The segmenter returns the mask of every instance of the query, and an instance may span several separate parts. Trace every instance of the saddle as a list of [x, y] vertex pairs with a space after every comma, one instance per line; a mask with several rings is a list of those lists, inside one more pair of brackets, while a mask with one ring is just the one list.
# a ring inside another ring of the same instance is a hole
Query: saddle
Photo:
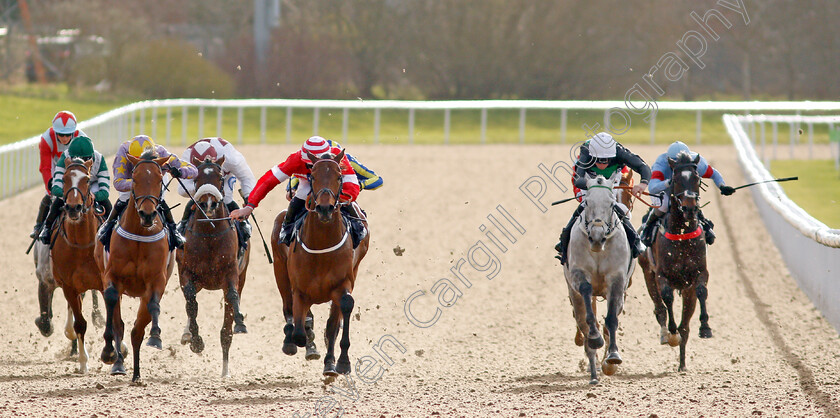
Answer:
[[[349, 206], [342, 206], [340, 209], [343, 220], [347, 228], [353, 243], [353, 248], [356, 249], [361, 241], [366, 237], [368, 232], [364, 222], [366, 219], [366, 213], [360, 208], [357, 210], [362, 214], [362, 218], [356, 216], [354, 209]], [[295, 216], [291, 239], [296, 240], [300, 240], [300, 230], [308, 213], [307, 211], [301, 211]]]

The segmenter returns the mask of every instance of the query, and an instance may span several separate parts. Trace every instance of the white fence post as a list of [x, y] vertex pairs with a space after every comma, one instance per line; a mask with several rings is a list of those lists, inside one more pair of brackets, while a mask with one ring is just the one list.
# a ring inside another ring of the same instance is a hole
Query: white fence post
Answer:
[[416, 109], [413, 108], [409, 109], [409, 116], [408, 139], [408, 143], [413, 145], [414, 137], [415, 115], [415, 110]]
[[451, 109], [447, 108], [444, 112], [444, 144], [449, 144], [450, 140], [451, 118]]
[[167, 146], [171, 144], [171, 107], [167, 105], [166, 110], [166, 142]]
[[316, 107], [313, 112], [313, 135], [318, 135], [319, 126], [319, 122], [320, 108]]
[[243, 129], [244, 119], [243, 114], [244, 110], [240, 105], [237, 110], [237, 143], [241, 146], [244, 142], [243, 133]]
[[566, 143], [567, 125], [567, 108], [566, 110], [565, 108], [561, 110], [561, 143], [564, 144]]
[[186, 142], [188, 125], [188, 110], [187, 106], [183, 106], [182, 111], [182, 129], [181, 144], [182, 146], [186, 146]]
[[379, 139], [381, 119], [381, 108], [375, 108], [374, 113], [374, 144], [378, 144], [379, 143]]
[[526, 110], [524, 107], [520, 109], [519, 120], [519, 142], [520, 144], [524, 144], [525, 140], [525, 136], [526, 114]]
[[216, 125], [216, 137], [223, 137], [222, 132], [223, 112], [223, 108], [218, 106], [217, 110]]
[[486, 143], [487, 120], [487, 111], [486, 107], [481, 109], [480, 134], [480, 141], [481, 145]]
[[349, 108], [344, 107], [342, 115], [342, 140], [343, 144], [348, 142], [349, 119]]

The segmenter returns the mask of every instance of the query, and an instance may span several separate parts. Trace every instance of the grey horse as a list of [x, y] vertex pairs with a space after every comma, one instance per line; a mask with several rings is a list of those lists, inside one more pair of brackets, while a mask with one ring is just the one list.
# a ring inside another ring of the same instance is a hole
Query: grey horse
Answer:
[[604, 332], [607, 336], [608, 347], [602, 365], [604, 375], [612, 375], [622, 360], [616, 344], [616, 333], [618, 326], [618, 316], [623, 310], [625, 294], [635, 267], [620, 217], [615, 211], [616, 200], [613, 188], [620, 176], [620, 171], [608, 179], [601, 176], [587, 178], [587, 192], [583, 202], [584, 210], [572, 230], [569, 246], [568, 264], [563, 267], [577, 326], [575, 341], [578, 346], [583, 345], [589, 362], [590, 384], [599, 384], [596, 365], [597, 349], [605, 345], [595, 315], [595, 297], [605, 297], [608, 306]]

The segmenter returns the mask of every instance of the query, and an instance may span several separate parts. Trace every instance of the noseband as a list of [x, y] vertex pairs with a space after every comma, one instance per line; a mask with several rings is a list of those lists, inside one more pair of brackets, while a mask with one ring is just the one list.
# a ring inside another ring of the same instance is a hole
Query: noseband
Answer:
[[[131, 195], [135, 202], [135, 206], [139, 212], [139, 205], [146, 200], [152, 200], [157, 208], [160, 203], [162, 191], [161, 189], [157, 196], [153, 195], [146, 195], [136, 196], [134, 187], [134, 183], [132, 184]], [[158, 169], [162, 176], [163, 172], [161, 166], [156, 162], [152, 160], [142, 160], [137, 163], [133, 169], [136, 170], [141, 164], [148, 163], [154, 164]]]
[[[342, 189], [343, 185], [343, 175], [339, 184], [337, 192], [327, 187], [323, 188], [311, 196], [311, 200], [307, 201], [307, 210], [311, 212], [315, 210], [316, 203], [318, 199], [322, 194], [327, 193], [336, 201], [336, 206], [335, 204], [332, 212], [338, 209], [339, 195]], [[313, 170], [317, 164], [328, 161], [334, 163], [338, 169], [340, 174], [341, 171], [339, 163], [331, 159], [322, 159], [314, 163], [312, 169]], [[311, 172], [310, 174], [310, 185], [311, 183]]]
[[[614, 208], [615, 204], [615, 200], [611, 201], [610, 214], [610, 220], [615, 219], [615, 221], [608, 223], [601, 219], [595, 219], [589, 222], [584, 213], [583, 220], [583, 228], [587, 236], [591, 236], [591, 228], [597, 226], [603, 226], [606, 228], [605, 237], [608, 238], [616, 231], [620, 220], [616, 216]], [[597, 185], [593, 185], [587, 189], [600, 188], [608, 189], [612, 193], [613, 189], [612, 187]], [[585, 200], [583, 205], [586, 205]]]
[[[83, 192], [81, 188], [77, 186], [71, 186], [65, 193], [65, 201], [70, 192], [74, 191], [74, 190], [82, 196], [84, 196], [84, 203], [83, 208], [81, 212], [82, 215], [86, 214], [92, 205], [93, 204], [92, 197], [89, 190], [89, 184], [87, 193]], [[75, 162], [68, 165], [65, 169], [65, 175], [71, 168], [76, 167], [82, 167], [89, 181], [90, 175], [87, 168], [84, 164]]]
[[688, 187], [685, 187], [683, 191], [676, 193], [674, 191], [674, 186], [678, 177], [683, 179], [682, 175], [678, 176], [677, 174], [689, 170], [692, 174], [696, 172], [696, 164], [691, 163], [674, 166], [673, 171], [672, 180], [669, 186], [669, 193], [672, 197], [672, 201], [677, 205], [678, 209], [681, 213], [684, 213], [680, 200], [683, 197], [696, 200], [699, 199], [699, 191], [692, 190]]

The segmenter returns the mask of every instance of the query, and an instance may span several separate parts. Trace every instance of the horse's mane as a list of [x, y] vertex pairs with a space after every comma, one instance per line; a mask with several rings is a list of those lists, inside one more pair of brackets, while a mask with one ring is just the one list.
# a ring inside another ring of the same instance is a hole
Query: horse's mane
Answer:
[[153, 160], [157, 158], [158, 158], [158, 154], [156, 150], [152, 147], [146, 147], [139, 157], [142, 160]]
[[73, 164], [84, 164], [85, 160], [79, 157], [71, 157], [70, 159], [70, 163]]
[[674, 160], [677, 164], [688, 164], [693, 163], [693, 159], [691, 154], [685, 151], [681, 151]]

